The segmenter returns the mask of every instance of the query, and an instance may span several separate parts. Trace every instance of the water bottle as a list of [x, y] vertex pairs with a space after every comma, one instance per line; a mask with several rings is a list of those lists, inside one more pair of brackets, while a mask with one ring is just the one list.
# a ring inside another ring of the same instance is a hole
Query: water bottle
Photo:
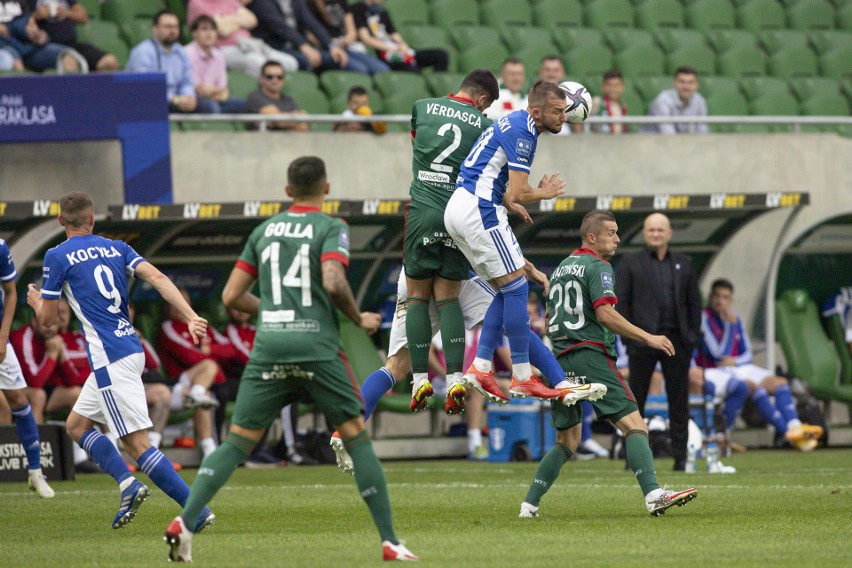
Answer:
[[719, 455], [719, 451], [717, 445], [715, 441], [708, 441], [706, 451], [706, 465], [708, 473], [715, 473], [718, 468]]
[[687, 458], [685, 466], [685, 473], [696, 473], [696, 465], [697, 449], [691, 443], [687, 449]]

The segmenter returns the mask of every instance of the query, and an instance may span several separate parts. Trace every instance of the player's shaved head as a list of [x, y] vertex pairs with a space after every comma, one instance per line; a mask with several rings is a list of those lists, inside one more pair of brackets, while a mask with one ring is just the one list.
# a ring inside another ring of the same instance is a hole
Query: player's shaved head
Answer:
[[584, 243], [588, 242], [588, 234], [598, 235], [604, 229], [607, 222], [617, 222], [614, 215], [611, 211], [605, 210], [597, 209], [589, 212], [583, 218], [580, 229], [581, 237]]
[[[499, 97], [499, 89], [497, 80], [493, 73], [487, 69], [476, 69], [466, 76], [461, 85], [460, 90], [466, 92], [474, 100], [484, 95], [492, 102]], [[490, 106], [490, 102], [485, 106]]]
[[304, 156], [293, 161], [288, 168], [288, 185], [293, 197], [297, 199], [322, 195], [325, 191], [327, 178], [325, 164], [323, 160], [318, 157], [312, 156]]
[[92, 197], [87, 193], [75, 191], [67, 194], [60, 200], [60, 223], [64, 226], [75, 228], [80, 228], [87, 227], [90, 223], [94, 213], [94, 203]]
[[565, 97], [563, 92], [559, 88], [557, 84], [544, 81], [538, 81], [532, 87], [528, 96], [528, 105], [530, 109], [543, 109], [551, 98], [556, 98], [564, 101]]

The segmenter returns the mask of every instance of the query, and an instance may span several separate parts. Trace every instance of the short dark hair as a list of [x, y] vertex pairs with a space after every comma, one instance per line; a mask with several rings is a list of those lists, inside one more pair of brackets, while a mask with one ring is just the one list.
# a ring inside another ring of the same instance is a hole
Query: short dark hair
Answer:
[[596, 209], [587, 213], [582, 220], [580, 230], [582, 242], [586, 242], [586, 234], [599, 234], [602, 228], [604, 223], [609, 221], [616, 222], [614, 214], [610, 210]]
[[683, 74], [697, 76], [697, 72], [695, 68], [688, 66], [681, 66], [676, 69], [674, 76], [676, 77]]
[[549, 55], [546, 55], [541, 58], [539, 66], [543, 64], [548, 61], [556, 61], [560, 63], [564, 70], [564, 63], [560, 57], [556, 55], [552, 54]]
[[512, 57], [510, 56], [503, 60], [501, 64], [501, 70], [506, 66], [512, 64], [519, 64], [523, 65], [524, 64], [522, 60], [521, 60], [516, 57]]
[[207, 24], [211, 26], [214, 30], [219, 30], [216, 21], [209, 15], [204, 14], [197, 17], [192, 23], [190, 28], [193, 33], [203, 24]]
[[361, 96], [369, 94], [367, 90], [363, 86], [359, 85], [355, 85], [349, 89], [347, 97], [347, 101], [349, 101], [355, 96]]
[[484, 95], [488, 96], [493, 101], [499, 97], [499, 88], [497, 80], [493, 73], [487, 69], [480, 68], [469, 73], [462, 82], [461, 89], [465, 91], [474, 98]]
[[60, 216], [64, 225], [76, 228], [84, 227], [88, 225], [90, 215], [94, 210], [94, 203], [92, 197], [88, 194], [83, 192], [75, 191], [67, 194], [60, 199]]
[[152, 19], [153, 25], [159, 25], [160, 19], [164, 16], [170, 15], [175, 17], [179, 19], [178, 15], [172, 11], [168, 9], [162, 9], [155, 14]]
[[280, 67], [283, 71], [286, 76], [286, 71], [283, 66], [279, 61], [273, 60], [266, 60], [262, 66], [261, 70], [261, 74], [265, 74], [267, 69], [270, 67]]
[[549, 98], [554, 97], [564, 99], [565, 97], [564, 92], [559, 88], [557, 84], [546, 81], [539, 80], [531, 87], [528, 97], [528, 104], [529, 108], [543, 108]]
[[711, 293], [715, 292], [718, 289], [728, 289], [733, 295], [734, 287], [731, 281], [725, 278], [720, 278], [713, 281], [711, 285]]
[[321, 158], [314, 156], [304, 156], [294, 160], [288, 167], [288, 184], [295, 198], [299, 198], [316, 196], [322, 193], [324, 184], [327, 178], [325, 164]]
[[612, 69], [605, 72], [602, 77], [602, 81], [605, 82], [612, 79], [623, 79], [623, 75], [618, 69]]

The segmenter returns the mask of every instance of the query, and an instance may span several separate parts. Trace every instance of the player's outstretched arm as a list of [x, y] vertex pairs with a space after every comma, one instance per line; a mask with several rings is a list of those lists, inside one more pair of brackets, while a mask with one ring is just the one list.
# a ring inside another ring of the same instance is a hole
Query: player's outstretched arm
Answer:
[[144, 280], [157, 290], [160, 295], [170, 304], [176, 307], [181, 315], [188, 324], [188, 328], [196, 345], [206, 333], [207, 321], [196, 314], [192, 307], [186, 302], [180, 292], [170, 279], [163, 274], [154, 266], [146, 261], [142, 261], [135, 267], [134, 277]]
[[524, 258], [525, 264], [523, 268], [525, 275], [528, 280], [541, 286], [543, 289], [545, 297], [549, 295], [549, 280], [546, 274], [537, 269], [528, 259]]
[[327, 260], [322, 262], [322, 279], [323, 287], [331, 299], [333, 304], [358, 326], [366, 330], [371, 334], [377, 330], [380, 323], [380, 315], [370, 312], [360, 312], [346, 278], [344, 265], [336, 260]]
[[256, 280], [256, 278], [241, 268], [234, 267], [224, 288], [222, 294], [222, 300], [224, 305], [229, 308], [236, 309], [255, 316], [259, 313], [260, 301], [258, 297], [250, 292]]
[[664, 336], [652, 335], [638, 327], [632, 324], [616, 311], [611, 304], [605, 304], [595, 308], [595, 315], [598, 321], [613, 332], [624, 338], [640, 341], [649, 347], [664, 351], [667, 355], [672, 356], [676, 353], [670, 340]]

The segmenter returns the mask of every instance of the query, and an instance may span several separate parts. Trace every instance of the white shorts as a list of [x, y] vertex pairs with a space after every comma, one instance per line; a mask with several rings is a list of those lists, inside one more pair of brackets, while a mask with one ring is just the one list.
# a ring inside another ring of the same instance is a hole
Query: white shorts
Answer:
[[6, 355], [0, 366], [0, 390], [18, 390], [26, 388], [27, 384], [25, 380], [15, 352], [10, 343], [7, 343]]
[[723, 399], [727, 393], [728, 385], [731, 378], [735, 378], [743, 381], [747, 381], [759, 386], [765, 378], [774, 374], [767, 369], [751, 364], [744, 364], [746, 365], [711, 368], [705, 369], [705, 380], [713, 383], [716, 388], [717, 398]]
[[120, 438], [133, 432], [150, 428], [152, 424], [149, 417], [144, 386], [141, 377], [144, 367], [145, 358], [143, 353], [135, 353], [96, 370], [87, 379], [73, 408], [75, 412], [98, 423], [107, 425], [110, 431], [115, 432]]
[[[478, 278], [462, 281], [459, 296], [459, 302], [463, 315], [466, 329], [473, 329], [480, 325], [484, 319], [485, 314], [493, 299], [495, 293], [490, 285]], [[401, 349], [407, 347], [406, 316], [407, 286], [404, 270], [400, 272], [398, 284], [397, 304], [392, 323], [389, 347], [389, 356], [393, 356]], [[437, 310], [434, 300], [430, 300], [429, 309], [431, 325], [433, 335], [438, 333], [440, 326]]]
[[467, 258], [476, 274], [488, 281], [511, 273], [522, 268], [524, 264], [523, 255], [507, 219], [506, 209], [501, 206], [480, 208], [480, 198], [464, 190], [456, 190], [447, 205], [444, 219], [447, 230], [457, 246]]
[[191, 388], [191, 382], [187, 372], [183, 372], [179, 377], [177, 382], [171, 389], [170, 411], [179, 411], [184, 408], [185, 400], [185, 396]]

